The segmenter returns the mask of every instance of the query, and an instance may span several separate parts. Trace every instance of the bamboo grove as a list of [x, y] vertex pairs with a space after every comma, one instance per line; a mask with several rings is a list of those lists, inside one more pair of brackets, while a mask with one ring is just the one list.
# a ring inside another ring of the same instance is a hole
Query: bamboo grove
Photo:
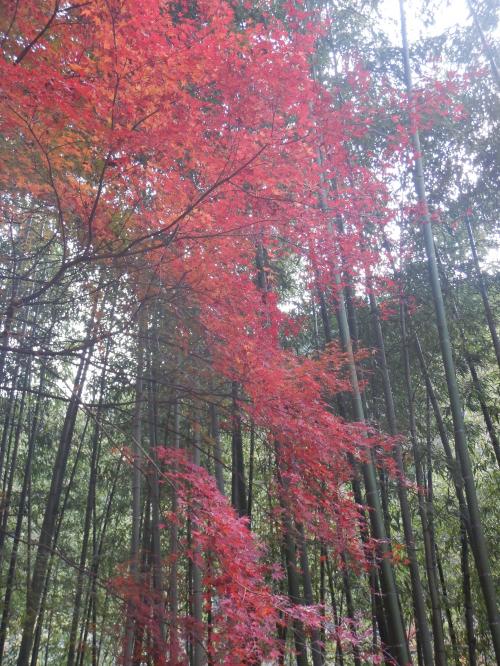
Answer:
[[[468, 1], [463, 24], [436, 36], [413, 37], [403, 0], [392, 4], [398, 42], [388, 39], [382, 3], [359, 0], [142, 0], [4, 0], [1, 6], [0, 231], [0, 664], [216, 666], [220, 665], [357, 666], [364, 664], [452, 666], [500, 663], [500, 522], [498, 274], [498, 71], [494, 41], [498, 18], [494, 1]], [[420, 11], [429, 25], [443, 6], [423, 1]]]

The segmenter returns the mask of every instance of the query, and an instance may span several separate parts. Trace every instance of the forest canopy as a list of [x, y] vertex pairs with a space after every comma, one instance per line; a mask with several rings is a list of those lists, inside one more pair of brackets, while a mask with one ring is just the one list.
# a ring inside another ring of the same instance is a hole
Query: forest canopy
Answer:
[[493, 0], [296, 0], [2, 0], [0, 20], [0, 663], [8, 665], [238, 666], [489, 665], [500, 662], [500, 390], [500, 302], [498, 6]]

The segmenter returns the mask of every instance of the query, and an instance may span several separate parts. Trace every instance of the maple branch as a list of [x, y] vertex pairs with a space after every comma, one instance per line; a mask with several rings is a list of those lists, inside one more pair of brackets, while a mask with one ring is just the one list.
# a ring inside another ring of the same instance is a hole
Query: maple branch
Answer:
[[[258, 158], [269, 145], [265, 143], [256, 153], [229, 175], [218, 180], [206, 190], [190, 205], [171, 222], [167, 226], [134, 239], [127, 244], [123, 249], [117, 252], [108, 252], [92, 255], [88, 253], [88, 248], [81, 254], [68, 261], [63, 261], [54, 275], [43, 285], [37, 290], [12, 302], [10, 306], [13, 310], [26, 305], [40, 296], [60, 282], [67, 270], [75, 267], [85, 262], [94, 262], [102, 260], [122, 258], [127, 255], [132, 248], [145, 241], [160, 237], [171, 231], [167, 240], [169, 245], [177, 235], [179, 223], [189, 215], [217, 189], [237, 176]], [[147, 248], [140, 250], [141, 253], [152, 249], [157, 249], [165, 245], [164, 241], [158, 248]]]
[[3, 48], [4, 45], [10, 34], [10, 32], [15, 21], [17, 17], [17, 15], [19, 4], [19, 0], [16, 0], [16, 2], [14, 12], [12, 18], [6, 31], [0, 43], [0, 47]]
[[52, 357], [77, 355], [77, 352], [85, 350], [104, 340], [109, 339], [115, 335], [115, 333], [107, 333], [102, 335], [94, 337], [79, 344], [60, 350], [54, 350], [44, 349], [36, 350], [30, 347], [18, 347], [7, 345], [0, 345], [0, 351], [5, 351], [25, 355], [40, 357]]
[[[224, 231], [224, 237], [234, 236], [237, 237], [245, 237], [241, 234], [237, 233], [251, 228], [260, 225], [264, 222], [269, 223], [277, 222], [279, 218], [260, 218], [257, 220], [248, 222], [237, 226], [231, 227]], [[211, 232], [213, 233], [184, 234], [178, 237], [183, 240], [191, 240], [215, 238], [220, 236], [222, 232]]]
[[66, 13], [70, 12], [76, 9], [90, 5], [91, 3], [92, 2], [89, 1], [85, 2], [74, 4], [60, 10]]
[[66, 244], [66, 237], [64, 225], [64, 218], [62, 210], [61, 201], [54, 179], [52, 165], [47, 149], [42, 144], [38, 136], [31, 126], [30, 122], [26, 119], [14, 109], [10, 106], [10, 110], [24, 123], [43, 155], [47, 164], [47, 169], [50, 185], [54, 193], [56, 201], [57, 213], [58, 220], [61, 234], [63, 250], [63, 255], [62, 264], [65, 261], [67, 245]]
[[[191, 204], [169, 224], [161, 229], [144, 235], [133, 240], [128, 244], [124, 251], [125, 252], [141, 242], [155, 238], [162, 235], [178, 225], [184, 219], [198, 206], [217, 189], [221, 186], [230, 181], [239, 174], [257, 159], [268, 146], [267, 142], [249, 159], [229, 175], [223, 178], [218, 179]], [[174, 234], [177, 234], [175, 229]], [[120, 256], [123, 254], [120, 251]]]
[[44, 27], [25, 47], [21, 52], [15, 59], [15, 64], [19, 64], [30, 51], [43, 36], [50, 28], [52, 24], [56, 17], [59, 10], [60, 1], [56, 0], [53, 12], [51, 16], [48, 21]]
[[99, 179], [97, 191], [87, 223], [88, 232], [87, 235], [87, 250], [89, 249], [92, 243], [93, 232], [92, 231], [92, 225], [96, 215], [98, 205], [102, 191], [104, 183], [104, 178], [108, 161], [108, 157], [105, 157], [104, 164]]
[[[109, 165], [112, 151], [110, 149], [104, 160], [103, 168], [102, 168], [98, 184], [97, 192], [93, 204], [92, 208], [87, 221], [88, 230], [87, 249], [89, 249], [92, 243], [93, 231], [92, 227], [97, 211], [98, 204], [101, 196], [104, 184], [104, 179], [107, 167]], [[116, 79], [114, 88], [111, 112], [111, 131], [113, 131], [115, 124], [115, 112], [120, 78], [118, 74], [116, 74]]]
[[135, 123], [131, 126], [131, 131], [135, 131], [140, 125], [141, 124], [154, 115], [160, 111], [160, 108], [157, 108], [152, 111], [140, 119]]

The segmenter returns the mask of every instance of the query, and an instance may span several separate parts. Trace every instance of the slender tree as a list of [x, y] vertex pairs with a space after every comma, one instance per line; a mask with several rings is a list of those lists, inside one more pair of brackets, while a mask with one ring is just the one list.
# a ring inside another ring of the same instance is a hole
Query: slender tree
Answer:
[[[498, 614], [495, 590], [492, 577], [487, 545], [483, 530], [472, 467], [466, 439], [463, 415], [452, 350], [436, 258], [430, 214], [428, 209], [421, 147], [418, 129], [411, 133], [415, 154], [414, 160], [415, 168], [415, 187], [419, 203], [423, 211], [423, 231], [440, 344], [454, 426], [455, 445], [464, 483], [464, 488], [468, 503], [470, 535], [477, 569], [483, 593], [496, 658], [500, 661], [500, 622]], [[401, 28], [403, 47], [403, 61], [407, 91], [411, 99], [413, 93], [404, 4], [404, 0], [400, 0]]]

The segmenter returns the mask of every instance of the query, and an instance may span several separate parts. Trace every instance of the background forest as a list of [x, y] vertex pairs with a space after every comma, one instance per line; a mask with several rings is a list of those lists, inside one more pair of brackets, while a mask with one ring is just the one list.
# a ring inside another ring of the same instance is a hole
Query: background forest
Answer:
[[494, 0], [408, 2], [407, 26], [404, 3], [370, 0], [2, 0], [0, 11], [0, 318], [0, 664], [216, 666], [220, 665], [359, 666], [372, 663], [452, 666], [500, 663], [500, 496], [499, 183], [498, 8]]

